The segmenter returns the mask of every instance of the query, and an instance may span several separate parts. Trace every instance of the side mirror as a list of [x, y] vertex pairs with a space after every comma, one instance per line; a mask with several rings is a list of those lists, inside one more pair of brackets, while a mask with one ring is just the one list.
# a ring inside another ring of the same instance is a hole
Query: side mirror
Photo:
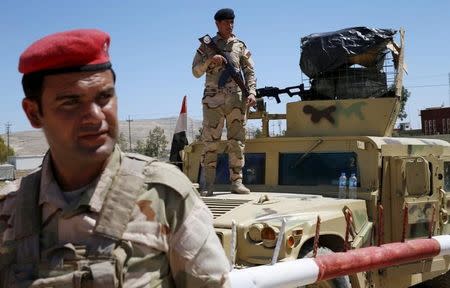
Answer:
[[430, 175], [429, 162], [420, 157], [419, 158], [411, 159], [406, 162], [405, 171], [406, 182], [407, 194], [413, 196], [430, 195]]

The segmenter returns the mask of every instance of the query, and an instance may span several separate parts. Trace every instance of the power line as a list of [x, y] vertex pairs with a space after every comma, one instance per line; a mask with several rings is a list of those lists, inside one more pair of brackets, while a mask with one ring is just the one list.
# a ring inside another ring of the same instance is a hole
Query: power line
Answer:
[[423, 75], [418, 74], [412, 75], [408, 75], [408, 79], [416, 79], [423, 78], [421, 79], [432, 78], [437, 78], [442, 77], [448, 75], [445, 73], [441, 73], [439, 74], [421, 74]]
[[406, 88], [420, 88], [437, 87], [446, 87], [450, 85], [450, 84], [432, 84], [430, 85], [414, 85], [406, 86]]

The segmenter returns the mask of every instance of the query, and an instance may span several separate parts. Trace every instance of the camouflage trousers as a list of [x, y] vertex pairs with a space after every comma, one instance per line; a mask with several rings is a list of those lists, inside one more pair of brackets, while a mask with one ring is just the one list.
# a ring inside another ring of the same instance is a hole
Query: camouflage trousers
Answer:
[[233, 90], [233, 88], [211, 89], [206, 88], [203, 100], [203, 127], [202, 138], [204, 145], [204, 149], [202, 155], [203, 161], [203, 165], [206, 170], [215, 170], [217, 166], [217, 156], [223, 128], [226, 121], [227, 139], [227, 146], [226, 151], [228, 154], [230, 174], [230, 179], [232, 182], [242, 178], [242, 168], [244, 165], [245, 131], [247, 109], [245, 102], [242, 98], [240, 91]]

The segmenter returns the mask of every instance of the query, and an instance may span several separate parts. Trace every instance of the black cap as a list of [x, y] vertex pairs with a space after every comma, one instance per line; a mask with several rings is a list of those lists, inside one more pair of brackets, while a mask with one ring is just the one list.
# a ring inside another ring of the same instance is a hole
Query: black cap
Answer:
[[234, 19], [235, 17], [234, 11], [232, 9], [228, 8], [225, 8], [218, 10], [214, 16], [214, 18], [217, 22], [218, 21], [229, 19]]

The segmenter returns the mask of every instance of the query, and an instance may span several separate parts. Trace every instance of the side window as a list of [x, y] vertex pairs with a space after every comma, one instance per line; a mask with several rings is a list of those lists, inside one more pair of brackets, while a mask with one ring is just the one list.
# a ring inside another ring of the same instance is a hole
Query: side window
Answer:
[[245, 153], [245, 165], [243, 168], [243, 182], [246, 184], [265, 184], [265, 163], [266, 157], [265, 153]]
[[345, 173], [348, 179], [354, 172], [358, 180], [358, 187], [359, 185], [359, 177], [358, 172], [357, 157], [356, 153], [350, 152], [344, 153], [310, 153], [305, 155], [304, 153], [280, 153], [279, 165], [279, 185], [295, 185], [304, 186], [327, 185], [332, 185], [337, 186], [341, 173]]
[[[243, 174], [243, 180], [244, 184], [265, 184], [265, 167], [266, 153], [245, 153], [245, 165], [242, 170]], [[230, 184], [229, 176], [230, 178], [228, 158], [228, 154], [224, 153], [218, 155], [216, 173], [216, 177], [215, 184]]]

